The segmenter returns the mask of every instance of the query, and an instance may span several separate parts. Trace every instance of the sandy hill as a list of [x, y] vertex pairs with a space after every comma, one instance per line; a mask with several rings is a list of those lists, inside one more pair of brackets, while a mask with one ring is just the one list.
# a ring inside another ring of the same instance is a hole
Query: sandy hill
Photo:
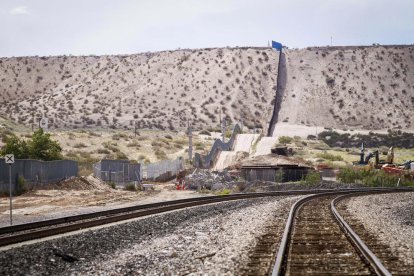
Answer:
[[[0, 115], [7, 116], [17, 122], [29, 125], [44, 115], [51, 121], [53, 127], [93, 127], [132, 128], [136, 122], [139, 128], [184, 129], [189, 117], [197, 130], [218, 126], [220, 112], [230, 123], [242, 119], [249, 128], [257, 127], [266, 130], [271, 117], [277, 80], [279, 53], [269, 48], [215, 48], [210, 49], [180, 50], [117, 56], [69, 56], [0, 58]], [[414, 130], [414, 46], [354, 46], [350, 47], [311, 47], [304, 49], [284, 49], [280, 66], [280, 80], [277, 100], [280, 104], [277, 121], [295, 125], [330, 127], [340, 129], [364, 129], [368, 130], [391, 129]]]
[[272, 111], [277, 75], [278, 53], [274, 50], [267, 48], [221, 48], [215, 49], [181, 50], [118, 56], [78, 56], [0, 58], [0, 115], [4, 115], [15, 121], [29, 125], [44, 115], [52, 123], [52, 127], [66, 127], [70, 128], [98, 126], [120, 128], [132, 128], [135, 123], [141, 128], [182, 129], [186, 127], [187, 118], [191, 119], [196, 130], [218, 126], [220, 108], [223, 116], [230, 122], [242, 119], [249, 128], [258, 127], [267, 128]]
[[284, 50], [281, 60], [281, 69], [279, 73], [281, 77], [279, 93], [282, 99], [281, 106], [278, 116], [278, 122], [286, 122], [290, 124], [320, 126], [342, 129], [393, 129], [414, 130], [414, 46], [371, 46], [369, 47], [318, 47], [295, 50]]

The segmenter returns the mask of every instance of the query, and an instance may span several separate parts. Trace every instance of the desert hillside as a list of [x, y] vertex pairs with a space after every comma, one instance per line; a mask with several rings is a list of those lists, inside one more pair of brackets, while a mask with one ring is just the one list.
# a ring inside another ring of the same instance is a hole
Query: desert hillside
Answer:
[[[0, 114], [28, 126], [43, 116], [48, 117], [52, 127], [63, 128], [101, 127], [106, 128], [133, 128], [136, 123], [139, 128], [182, 130], [186, 127], [187, 118], [191, 119], [195, 128], [199, 130], [218, 126], [220, 110], [229, 123], [242, 119], [247, 127], [267, 129], [271, 117], [277, 80], [279, 56], [278, 52], [269, 48], [215, 48], [211, 49], [181, 50], [118, 56], [72, 56], [0, 58]], [[414, 130], [414, 46], [352, 46], [346, 47], [311, 47], [304, 49], [284, 49], [282, 54], [278, 101], [280, 105], [277, 121], [297, 125], [319, 126], [340, 129], [364, 129], [368, 130], [391, 129]]]
[[286, 122], [290, 124], [320, 126], [342, 129], [365, 129], [369, 130], [382, 129], [391, 129], [414, 130], [414, 46], [372, 46], [370, 47], [318, 47], [295, 50], [284, 50], [284, 56], [282, 55], [281, 85], [282, 100], [278, 118], [278, 122]]
[[216, 49], [181, 50], [118, 56], [82, 56], [30, 57], [0, 58], [0, 114], [20, 123], [30, 125], [43, 116], [47, 117], [52, 127], [67, 128], [93, 127], [132, 128], [136, 122], [139, 128], [182, 129], [187, 126], [187, 118], [191, 119], [195, 128], [200, 129], [218, 126], [220, 110], [229, 123], [242, 119], [249, 128], [257, 127], [267, 129], [273, 106], [277, 73], [278, 52], [269, 48], [224, 48]]

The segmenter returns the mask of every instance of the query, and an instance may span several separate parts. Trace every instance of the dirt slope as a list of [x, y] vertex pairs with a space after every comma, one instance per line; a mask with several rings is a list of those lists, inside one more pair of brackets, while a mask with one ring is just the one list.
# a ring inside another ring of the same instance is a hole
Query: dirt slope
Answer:
[[395, 128], [405, 130], [414, 128], [414, 46], [374, 46], [370, 47], [329, 47], [309, 48], [297, 50], [285, 50], [286, 81], [282, 84], [283, 99], [277, 121], [297, 124], [329, 127], [341, 129], [366, 129], [370, 130]]
[[182, 50], [119, 56], [79, 56], [0, 58], [0, 113], [22, 123], [31, 124], [34, 117], [36, 122], [45, 113], [54, 127], [88, 127], [97, 126], [121, 128], [132, 128], [136, 120], [140, 128], [181, 129], [186, 128], [186, 118], [193, 120], [196, 129], [218, 126], [220, 108], [229, 121], [243, 120], [247, 127], [267, 127], [273, 106], [271, 102], [274, 97], [277, 73], [278, 52], [269, 48], [221, 48], [215, 49]]

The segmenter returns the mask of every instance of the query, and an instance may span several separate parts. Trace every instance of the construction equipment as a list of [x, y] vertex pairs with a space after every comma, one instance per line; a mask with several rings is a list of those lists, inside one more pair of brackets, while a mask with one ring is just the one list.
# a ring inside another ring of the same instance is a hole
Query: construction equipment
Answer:
[[371, 166], [370, 161], [373, 157], [375, 157], [375, 161], [373, 165], [376, 169], [378, 167], [380, 163], [379, 156], [379, 151], [377, 150], [374, 151], [369, 153], [365, 156], [364, 150], [365, 151], [363, 142], [361, 146], [360, 156], [360, 160], [358, 161], [353, 162], [353, 165], [356, 166]]
[[[413, 161], [409, 160], [405, 161], [401, 164], [394, 164], [394, 148], [390, 147], [388, 151], [386, 160], [379, 160], [379, 151], [377, 150], [373, 151], [369, 153], [365, 156], [364, 150], [364, 144], [362, 143], [361, 147], [360, 156], [360, 160], [353, 162], [354, 168], [359, 169], [368, 169], [368, 170], [372, 168], [379, 169], [389, 174], [396, 176], [404, 177], [408, 176], [410, 178], [414, 179], [414, 172], [410, 171]], [[371, 164], [370, 161], [375, 156], [375, 161]]]
[[394, 162], [394, 151], [393, 147], [390, 147], [388, 151], [387, 158], [387, 162], [385, 163], [389, 164], [393, 164]]

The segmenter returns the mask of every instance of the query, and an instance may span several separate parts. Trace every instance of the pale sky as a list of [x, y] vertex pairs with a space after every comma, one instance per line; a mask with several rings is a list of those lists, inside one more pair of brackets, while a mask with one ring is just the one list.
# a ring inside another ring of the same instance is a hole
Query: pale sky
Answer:
[[54, 55], [125, 54], [164, 50], [173, 50], [179, 48], [192, 48], [250, 46], [267, 46], [268, 41], [275, 40], [291, 48], [298, 48], [330, 45], [332, 36], [333, 45], [370, 45], [374, 43], [387, 44], [414, 44], [414, 0], [236, 0], [64, 0], [0, 0], [0, 57], [40, 55], [45, 56]]

